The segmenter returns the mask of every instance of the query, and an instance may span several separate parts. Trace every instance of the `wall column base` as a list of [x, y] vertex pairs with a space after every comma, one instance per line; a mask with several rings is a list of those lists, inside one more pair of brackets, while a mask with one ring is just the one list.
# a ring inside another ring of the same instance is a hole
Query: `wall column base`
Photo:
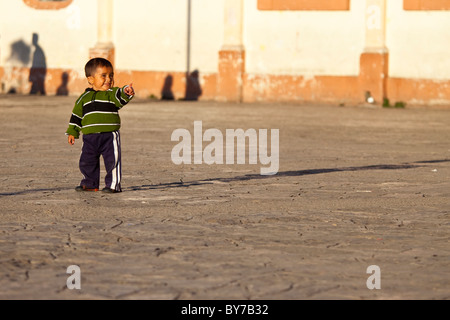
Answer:
[[382, 104], [387, 95], [388, 67], [388, 60], [389, 56], [386, 50], [381, 52], [366, 52], [360, 55], [360, 69], [359, 80], [361, 97], [365, 97], [368, 92], [375, 100], [375, 104]]
[[113, 65], [114, 67], [115, 54], [115, 50], [114, 46], [110, 45], [103, 46], [101, 45], [97, 45], [93, 48], [89, 49], [89, 57], [90, 59], [100, 57], [109, 60]]

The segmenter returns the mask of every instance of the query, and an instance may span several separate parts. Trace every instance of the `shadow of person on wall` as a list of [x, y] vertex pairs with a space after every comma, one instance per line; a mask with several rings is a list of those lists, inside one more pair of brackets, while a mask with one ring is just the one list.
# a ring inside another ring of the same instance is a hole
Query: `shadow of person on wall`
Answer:
[[194, 70], [193, 72], [189, 74], [187, 72], [186, 77], [186, 89], [185, 96], [184, 100], [191, 101], [197, 101], [202, 94], [202, 91], [199, 80], [199, 72], [198, 70]]
[[17, 93], [21, 86], [21, 74], [20, 69], [27, 67], [30, 61], [31, 47], [22, 40], [18, 40], [11, 44], [11, 53], [9, 57], [6, 61], [5, 68], [5, 72], [4, 79], [6, 83], [7, 87], [6, 89], [7, 93], [12, 94]]
[[39, 94], [46, 95], [45, 86], [45, 81], [47, 70], [46, 62], [46, 58], [43, 50], [38, 43], [39, 38], [37, 33], [33, 33], [32, 43], [35, 49], [33, 56], [31, 70], [30, 68], [29, 80], [32, 84], [30, 94]]
[[30, 62], [31, 47], [28, 45], [22, 40], [18, 40], [11, 44], [11, 53], [9, 59], [8, 57], [8, 61], [17, 62], [18, 62], [22, 65], [25, 66]]
[[59, 96], [68, 96], [69, 93], [68, 86], [67, 87], [69, 80], [69, 75], [67, 72], [63, 72], [61, 78], [62, 83], [61, 84], [57, 89], [56, 95]]
[[174, 95], [172, 91], [173, 80], [173, 76], [170, 74], [166, 76], [163, 87], [161, 91], [161, 100], [174, 100]]

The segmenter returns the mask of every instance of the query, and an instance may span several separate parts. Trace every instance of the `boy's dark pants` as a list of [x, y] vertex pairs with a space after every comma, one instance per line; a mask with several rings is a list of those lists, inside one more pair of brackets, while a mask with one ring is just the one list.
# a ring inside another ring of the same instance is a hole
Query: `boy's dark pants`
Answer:
[[119, 131], [112, 132], [88, 134], [83, 136], [83, 146], [79, 164], [80, 170], [84, 177], [80, 184], [90, 189], [99, 189], [100, 171], [100, 156], [103, 156], [105, 167], [107, 173], [105, 177], [105, 186], [119, 192], [121, 191], [121, 158], [120, 135]]

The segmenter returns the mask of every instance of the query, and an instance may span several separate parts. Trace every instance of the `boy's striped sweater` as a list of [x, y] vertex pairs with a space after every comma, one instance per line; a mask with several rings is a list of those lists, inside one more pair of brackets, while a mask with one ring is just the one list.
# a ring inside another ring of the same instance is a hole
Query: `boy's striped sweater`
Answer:
[[120, 129], [120, 119], [118, 111], [131, 100], [134, 96], [129, 96], [123, 91], [127, 86], [122, 87], [124, 88], [114, 87], [106, 91], [96, 91], [90, 88], [87, 89], [79, 98], [76, 103], [71, 116], [69, 126], [66, 132], [66, 135], [71, 135], [78, 139], [80, 131], [84, 134], [88, 134], [106, 132], [112, 132]]

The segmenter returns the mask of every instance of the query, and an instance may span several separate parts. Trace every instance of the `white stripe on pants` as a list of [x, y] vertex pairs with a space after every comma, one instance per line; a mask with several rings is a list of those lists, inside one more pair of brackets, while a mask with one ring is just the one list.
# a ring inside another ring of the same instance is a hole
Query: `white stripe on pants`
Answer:
[[120, 188], [121, 177], [120, 146], [120, 136], [118, 132], [112, 132], [113, 136], [114, 155], [115, 165], [112, 171], [112, 181], [111, 186], [110, 188], [114, 190], [119, 191], [121, 191], [117, 189]]

